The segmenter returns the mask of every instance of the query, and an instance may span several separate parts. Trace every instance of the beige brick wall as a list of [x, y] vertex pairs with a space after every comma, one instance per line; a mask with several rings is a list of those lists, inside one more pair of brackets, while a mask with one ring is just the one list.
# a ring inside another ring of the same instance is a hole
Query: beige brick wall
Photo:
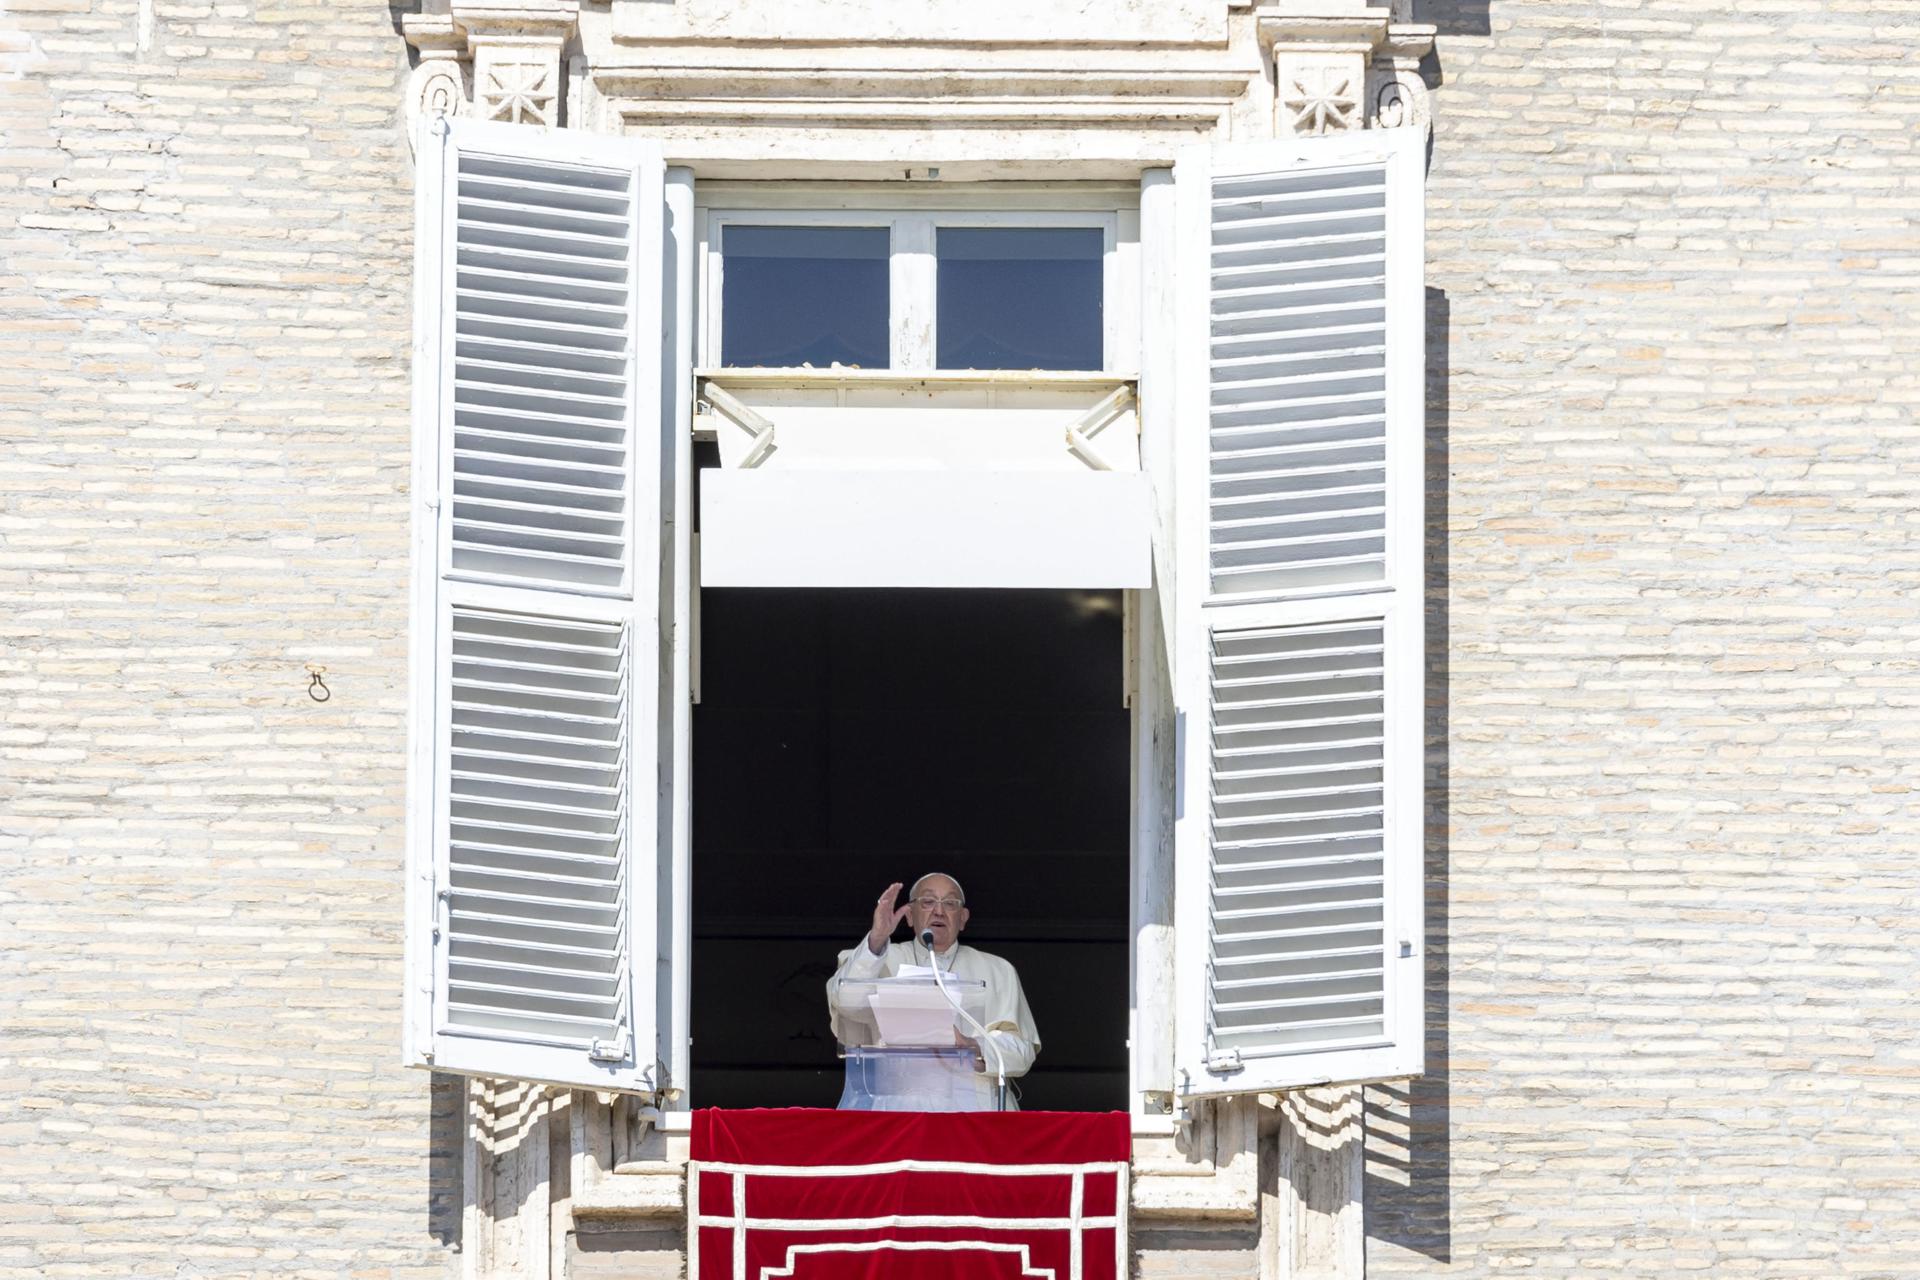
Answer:
[[[427, 1076], [398, 1066], [411, 180], [398, 116], [407, 58], [386, 3], [7, 0], [0, 13], [0, 582], [0, 1242], [0, 1276], [442, 1276], [449, 1268], [450, 1205]], [[310, 702], [303, 663], [325, 663], [333, 701]]]
[[[1406, 1098], [1378, 1090], [1368, 1179], [1370, 1272], [1384, 1276], [1920, 1275], [1920, 817], [1909, 789], [1920, 761], [1919, 376], [1920, 30], [1911, 7], [1801, 3], [1564, 5], [1545, 1], [1432, 12], [1442, 29], [1430, 242], [1438, 372], [1433, 430], [1436, 633], [1435, 1072]], [[454, 1095], [397, 1066], [404, 650], [408, 166], [397, 119], [406, 58], [387, 4], [6, 0], [0, 34], [0, 825], [0, 1276], [442, 1275], [456, 1265]], [[572, 1241], [582, 1274], [671, 1274], [666, 1238], [646, 1231]], [[1142, 1273], [1245, 1273], [1244, 1232], [1166, 1241]], [[305, 662], [326, 663], [333, 701], [307, 700]]]
[[1430, 315], [1446, 334], [1446, 382], [1431, 416], [1437, 624], [1436, 707], [1433, 928], [1444, 957], [1431, 1076], [1413, 1091], [1410, 1182], [1405, 1107], [1380, 1092], [1368, 1181], [1369, 1276], [1920, 1276], [1920, 741], [1920, 301], [1920, 13], [1912, 5], [1831, 3], [1494, 4], [1430, 6], [1441, 27], [1430, 227]]

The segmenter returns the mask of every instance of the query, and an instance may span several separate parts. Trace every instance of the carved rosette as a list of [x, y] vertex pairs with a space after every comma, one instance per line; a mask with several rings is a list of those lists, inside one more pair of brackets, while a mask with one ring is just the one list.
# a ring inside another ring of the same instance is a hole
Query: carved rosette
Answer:
[[1360, 67], [1357, 59], [1317, 61], [1287, 58], [1277, 77], [1282, 133], [1313, 136], [1362, 128], [1365, 97]]
[[558, 47], [547, 50], [517, 46], [501, 48], [483, 46], [476, 55], [476, 114], [487, 120], [552, 128], [558, 125], [559, 82]]

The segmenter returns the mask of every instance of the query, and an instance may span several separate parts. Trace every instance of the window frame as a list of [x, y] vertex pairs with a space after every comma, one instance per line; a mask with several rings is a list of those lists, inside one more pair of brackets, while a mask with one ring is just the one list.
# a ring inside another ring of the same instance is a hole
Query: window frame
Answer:
[[[872, 227], [910, 220], [926, 228], [922, 264], [925, 365], [903, 368], [894, 348], [891, 372], [904, 380], [933, 370], [937, 264], [932, 231], [937, 226], [1097, 226], [1103, 228], [1103, 370], [1074, 371], [1132, 381], [1152, 365], [1161, 379], [1170, 379], [1171, 316], [1144, 308], [1143, 290], [1165, 290], [1171, 262], [1171, 186], [1155, 192], [1163, 208], [1143, 225], [1144, 192], [1141, 182], [994, 182], [911, 188], [898, 183], [826, 183], [718, 180], [693, 182], [689, 173], [695, 234], [679, 313], [696, 369], [717, 369], [721, 343], [722, 241], [727, 224]], [[1173, 857], [1170, 814], [1162, 812], [1163, 782], [1173, 776], [1176, 742], [1160, 723], [1173, 721], [1173, 693], [1163, 676], [1167, 649], [1159, 620], [1167, 607], [1159, 588], [1124, 592], [1122, 697], [1131, 717], [1128, 968], [1127, 1107], [1136, 1135], [1166, 1139], [1176, 1130], [1173, 1067], [1172, 899]], [[671, 936], [663, 939], [663, 1007], [673, 1011], [659, 1054], [675, 1092], [661, 1101], [659, 1125], [670, 1133], [687, 1131], [700, 1086], [691, 1073], [687, 1035], [691, 980], [691, 838], [689, 722], [682, 716], [674, 722], [676, 792], [671, 844], [660, 882], [674, 903]], [[698, 698], [699, 606], [696, 566], [691, 572], [680, 688], [675, 700], [684, 714]], [[902, 261], [898, 239], [890, 239], [890, 345], [897, 340]], [[677, 536], [696, 542], [682, 525]]]
[[1069, 372], [1131, 374], [1138, 362], [1138, 206], [1110, 197], [1081, 209], [1027, 206], [1019, 195], [1008, 192], [1001, 207], [906, 207], [895, 193], [839, 208], [760, 206], [741, 200], [702, 209], [700, 216], [698, 362], [702, 368], [721, 368], [725, 228], [731, 225], [817, 227], [886, 228], [889, 236], [889, 370], [904, 375], [937, 371], [937, 231], [942, 227], [991, 228], [1095, 228], [1102, 231], [1102, 368]]

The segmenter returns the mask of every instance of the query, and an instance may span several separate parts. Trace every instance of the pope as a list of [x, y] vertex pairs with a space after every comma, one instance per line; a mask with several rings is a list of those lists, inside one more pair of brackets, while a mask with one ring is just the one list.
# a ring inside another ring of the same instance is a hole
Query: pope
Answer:
[[[962, 944], [958, 938], [971, 919], [962, 887], [952, 876], [935, 871], [916, 880], [904, 906], [896, 906], [902, 884], [890, 884], [875, 903], [867, 936], [857, 946], [840, 954], [838, 968], [826, 985], [834, 1035], [843, 1042], [856, 1042], [846, 1023], [857, 1014], [842, 1007], [838, 989], [843, 981], [863, 982], [895, 976], [903, 966], [938, 967], [942, 974], [985, 983], [986, 1015], [982, 1020], [990, 1046], [955, 1029], [956, 1044], [974, 1049], [974, 1091], [981, 1110], [992, 1109], [996, 1078], [994, 1049], [1008, 1079], [1026, 1074], [1040, 1049], [1040, 1040], [1016, 970], [1007, 960]], [[903, 943], [890, 940], [904, 918], [911, 926], [911, 937]], [[929, 931], [933, 935], [931, 952], [920, 940]]]

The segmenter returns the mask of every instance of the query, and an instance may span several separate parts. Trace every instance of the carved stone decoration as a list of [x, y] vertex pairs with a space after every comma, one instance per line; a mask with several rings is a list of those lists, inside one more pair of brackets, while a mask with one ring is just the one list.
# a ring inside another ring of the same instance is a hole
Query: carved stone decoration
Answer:
[[1377, 128], [1418, 127], [1426, 125], [1430, 119], [1427, 89], [1417, 74], [1374, 65], [1370, 79], [1370, 125]]
[[1325, 66], [1296, 66], [1287, 72], [1280, 97], [1281, 104], [1288, 116], [1292, 134], [1319, 135], [1358, 128], [1361, 123], [1362, 91], [1353, 70], [1335, 65]]
[[457, 61], [447, 59], [422, 63], [413, 74], [409, 104], [410, 120], [430, 119], [440, 116], [463, 116], [469, 113], [471, 92], [466, 68]]
[[517, 124], [531, 124], [552, 128], [557, 122], [557, 114], [554, 109], [558, 100], [557, 67], [539, 62], [490, 59], [480, 93], [483, 118]]
[[1273, 60], [1275, 94], [1275, 131], [1277, 135], [1318, 135], [1371, 127], [1425, 126], [1429, 119], [1426, 90], [1418, 71], [1421, 58], [1433, 47], [1434, 26], [1409, 22], [1410, 0], [1353, 4], [1330, 0], [1254, 0], [1254, 13], [1259, 39]]
[[1386, 39], [1375, 52], [1368, 77], [1369, 125], [1377, 128], [1426, 127], [1431, 120], [1429, 94], [1419, 69], [1422, 58], [1432, 48], [1435, 32], [1433, 25], [1408, 23], [1390, 26]]
[[561, 127], [563, 104], [560, 53], [578, 29], [578, 0], [451, 0], [451, 18], [464, 31], [474, 63], [474, 111], [481, 119], [549, 128]]
[[402, 17], [403, 36], [419, 53], [419, 62], [410, 77], [405, 106], [410, 135], [419, 122], [441, 116], [462, 116], [470, 113], [471, 89], [469, 69], [463, 58], [466, 51], [466, 37], [447, 15], [414, 14]]

